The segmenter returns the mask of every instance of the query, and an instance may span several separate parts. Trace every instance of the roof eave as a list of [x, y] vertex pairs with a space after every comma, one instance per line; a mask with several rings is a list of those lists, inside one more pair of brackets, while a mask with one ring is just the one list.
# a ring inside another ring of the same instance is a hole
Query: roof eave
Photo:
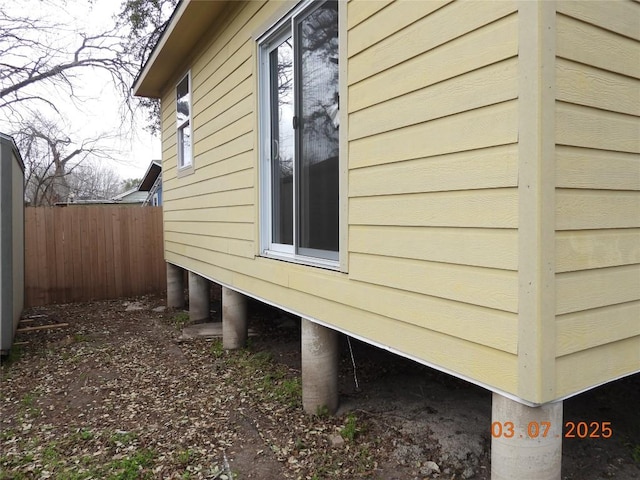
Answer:
[[177, 6], [166, 28], [145, 64], [134, 82], [132, 89], [134, 95], [143, 97], [160, 98], [167, 83], [176, 74], [175, 69], [180, 67], [198, 42], [220, 15], [228, 1], [224, 0], [206, 1], [183, 0]]

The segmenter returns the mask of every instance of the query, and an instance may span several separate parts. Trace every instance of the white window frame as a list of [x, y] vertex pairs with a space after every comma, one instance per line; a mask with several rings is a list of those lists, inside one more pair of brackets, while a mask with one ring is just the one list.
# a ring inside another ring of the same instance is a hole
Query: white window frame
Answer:
[[[260, 177], [260, 251], [262, 256], [313, 266], [336, 270], [340, 270], [340, 253], [343, 248], [343, 242], [339, 240], [339, 251], [329, 253], [332, 258], [327, 258], [327, 251], [322, 251], [319, 256], [312, 256], [316, 251], [307, 247], [302, 254], [297, 247], [297, 216], [296, 201], [293, 202], [293, 221], [294, 245], [273, 243], [272, 195], [271, 176], [272, 172], [271, 153], [271, 115], [270, 94], [271, 90], [269, 70], [269, 54], [278, 43], [291, 32], [296, 19], [301, 14], [313, 9], [312, 5], [319, 2], [312, 0], [304, 0], [283, 15], [280, 19], [257, 38], [258, 70], [258, 125]], [[338, 86], [340, 94], [340, 112], [344, 108], [343, 83], [341, 71]], [[342, 165], [344, 135], [341, 132], [339, 136], [339, 164]], [[339, 26], [338, 31], [338, 41], [340, 46], [344, 40]], [[338, 231], [343, 229], [343, 219], [338, 218]], [[345, 58], [343, 48], [339, 47], [340, 58]], [[294, 80], [294, 98], [297, 98], [298, 92]], [[338, 16], [341, 23], [342, 10], [339, 5]], [[295, 177], [296, 161], [294, 161], [294, 179]], [[342, 170], [339, 174], [342, 183]], [[343, 189], [339, 187], [340, 197]], [[294, 197], [298, 195], [296, 190]]]
[[[191, 73], [189, 70], [185, 75], [183, 75], [177, 83], [174, 92], [176, 104], [176, 136], [177, 160], [178, 174], [184, 174], [189, 173], [193, 171], [194, 132], [192, 120], [193, 110]], [[177, 92], [180, 85], [185, 79], [187, 80], [189, 113], [188, 118], [179, 124], [177, 108]], [[186, 127], [190, 128], [191, 138], [191, 147], [189, 151], [189, 155], [185, 158], [183, 145], [182, 144], [182, 133]]]

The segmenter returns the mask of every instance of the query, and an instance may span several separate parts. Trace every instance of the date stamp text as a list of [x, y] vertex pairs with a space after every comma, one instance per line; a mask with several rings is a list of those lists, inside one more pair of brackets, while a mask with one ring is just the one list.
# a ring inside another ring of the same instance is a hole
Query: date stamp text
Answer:
[[[491, 435], [495, 438], [529, 438], [534, 439], [540, 437], [545, 438], [550, 435], [560, 438], [560, 433], [552, 434], [552, 423], [543, 421], [539, 422], [535, 421], [529, 422], [526, 427], [518, 429], [515, 423], [508, 421], [500, 422], [496, 421], [491, 424]], [[564, 425], [563, 438], [594, 439], [607, 439], [612, 437], [613, 433], [611, 422], [601, 421], [602, 422], [594, 421], [590, 422], [582, 421], [578, 422], [568, 421]]]

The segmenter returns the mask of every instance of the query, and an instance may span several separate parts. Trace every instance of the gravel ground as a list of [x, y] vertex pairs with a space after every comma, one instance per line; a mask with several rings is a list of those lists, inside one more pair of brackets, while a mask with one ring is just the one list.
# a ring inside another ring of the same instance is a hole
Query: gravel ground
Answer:
[[[24, 312], [31, 326], [67, 322], [68, 326], [20, 334], [17, 340], [23, 342], [3, 364], [0, 398], [0, 479], [43, 478], [68, 479], [134, 479], [138, 478], [223, 479], [344, 479], [371, 478], [388, 480], [489, 478], [490, 395], [481, 389], [356, 342], [344, 342], [341, 369], [341, 406], [337, 416], [307, 416], [301, 412], [299, 322], [275, 310], [252, 305], [250, 326], [254, 333], [246, 350], [225, 353], [219, 339], [178, 341], [186, 316], [183, 312], [164, 311], [162, 298], [150, 296], [136, 299], [45, 307]], [[583, 395], [584, 401], [565, 401], [565, 419], [577, 418], [612, 421], [615, 437], [609, 441], [565, 441], [564, 480], [640, 479], [640, 385], [637, 376], [591, 394]], [[355, 379], [351, 351], [357, 367]]]

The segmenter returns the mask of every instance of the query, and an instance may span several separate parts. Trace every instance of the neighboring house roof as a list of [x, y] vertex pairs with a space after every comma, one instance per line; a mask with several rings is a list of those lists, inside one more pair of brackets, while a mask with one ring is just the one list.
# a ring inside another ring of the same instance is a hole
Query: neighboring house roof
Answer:
[[112, 200], [113, 200], [119, 203], [143, 203], [147, 196], [147, 192], [139, 191], [137, 187], [134, 188], [113, 197]]
[[119, 203], [113, 200], [99, 199], [76, 199], [66, 202], [57, 202], [53, 205], [59, 207], [74, 206], [99, 205], [111, 205]]
[[207, 31], [211, 25], [221, 14], [229, 2], [225, 1], [208, 2], [189, 0], [182, 0], [177, 6], [168, 24], [151, 54], [135, 81], [133, 87], [134, 95], [138, 96], [159, 98], [166, 84], [174, 75], [177, 67], [184, 64], [192, 49]]
[[154, 194], [160, 189], [162, 181], [162, 168], [161, 161], [153, 159], [148, 168], [139, 185], [138, 190], [142, 192], [146, 192], [146, 196], [142, 206], [151, 205]]
[[161, 160], [152, 160], [139, 185], [138, 190], [141, 191], [149, 192], [152, 188], [156, 182], [161, 173], [162, 169]]

